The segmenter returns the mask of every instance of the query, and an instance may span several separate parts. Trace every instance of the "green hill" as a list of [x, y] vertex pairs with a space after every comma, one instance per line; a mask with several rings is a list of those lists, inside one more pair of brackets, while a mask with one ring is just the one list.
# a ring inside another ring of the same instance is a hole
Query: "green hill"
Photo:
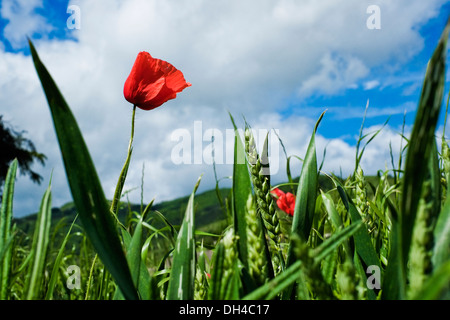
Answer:
[[[216, 190], [210, 190], [195, 195], [195, 219], [196, 229], [202, 231], [219, 235], [228, 224], [225, 209], [220, 206], [217, 195]], [[183, 219], [189, 196], [186, 196], [172, 200], [161, 202], [153, 205], [150, 215], [152, 226], [158, 229], [164, 227], [164, 223], [161, 218], [156, 215], [155, 211], [160, 212], [172, 225], [176, 227], [180, 226]], [[58, 233], [62, 237], [70, 224], [75, 218], [76, 214], [76, 210], [73, 203], [70, 202], [58, 208], [52, 208], [52, 226], [54, 227], [64, 219], [66, 222]], [[132, 216], [131, 212], [141, 212], [141, 205], [122, 202], [119, 210], [118, 219], [127, 226], [127, 220]], [[23, 231], [25, 235], [32, 235], [37, 214], [35, 213], [24, 217], [15, 219], [18, 228]], [[328, 177], [321, 175], [319, 179], [320, 188], [325, 191], [332, 189], [334, 185]], [[372, 194], [374, 189], [378, 183], [378, 176], [365, 176], [366, 180], [372, 187], [367, 188], [368, 194]], [[229, 196], [230, 189], [225, 188], [220, 190], [221, 196], [223, 200]], [[284, 186], [280, 188], [287, 192], [292, 190], [289, 186]], [[298, 183], [298, 177], [293, 181]], [[392, 181], [392, 176], [388, 178]]]
[[[220, 206], [215, 189], [201, 193], [195, 195], [195, 216], [197, 229], [203, 231], [219, 234], [227, 224], [227, 219], [226, 214]], [[152, 224], [155, 228], [160, 228], [164, 226], [163, 221], [154, 212], [159, 211], [170, 223], [176, 227], [181, 224], [188, 201], [189, 196], [179, 198], [154, 204], [149, 217], [153, 217]], [[72, 201], [58, 208], [52, 208], [52, 225], [53, 229], [62, 219], [67, 220], [66, 227], [76, 218], [76, 209]], [[27, 216], [15, 219], [18, 228], [28, 235], [32, 234], [34, 229], [37, 213], [34, 213]], [[130, 204], [123, 202], [120, 206], [118, 217], [121, 222], [125, 224], [126, 220], [132, 216], [131, 212], [141, 212], [141, 204]], [[230, 189], [221, 189], [220, 191], [223, 198], [228, 196]]]

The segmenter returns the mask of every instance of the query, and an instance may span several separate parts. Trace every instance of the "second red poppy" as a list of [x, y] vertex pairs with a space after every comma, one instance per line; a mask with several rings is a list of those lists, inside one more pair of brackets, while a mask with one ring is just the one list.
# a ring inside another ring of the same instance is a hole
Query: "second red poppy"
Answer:
[[276, 201], [279, 208], [286, 213], [292, 216], [293, 216], [295, 208], [296, 199], [295, 195], [289, 192], [286, 193], [281, 190], [277, 188], [276, 188], [271, 191], [272, 195], [274, 195], [277, 201]]

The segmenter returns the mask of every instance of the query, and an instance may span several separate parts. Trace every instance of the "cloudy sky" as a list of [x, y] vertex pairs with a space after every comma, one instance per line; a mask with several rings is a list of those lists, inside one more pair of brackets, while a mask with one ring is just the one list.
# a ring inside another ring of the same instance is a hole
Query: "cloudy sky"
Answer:
[[[26, 130], [26, 135], [48, 159], [44, 167], [39, 164], [33, 166], [45, 179], [40, 187], [19, 174], [16, 186], [14, 206], [15, 216], [21, 216], [37, 211], [43, 193], [52, 173], [53, 204], [58, 207], [72, 200], [47, 103], [32, 63], [26, 39], [27, 34], [33, 41], [42, 60], [55, 80], [75, 115], [91, 153], [107, 197], [111, 198], [125, 157], [129, 139], [132, 106], [123, 98], [123, 84], [139, 51], [149, 51], [152, 56], [168, 61], [181, 70], [192, 85], [163, 106], [151, 111], [137, 110], [134, 152], [125, 189], [130, 190], [130, 200], [139, 202], [142, 171], [144, 165], [144, 201], [162, 201], [189, 194], [199, 176], [204, 174], [199, 192], [213, 188], [215, 183], [210, 154], [212, 131], [216, 137], [217, 174], [224, 188], [230, 185], [232, 144], [230, 112], [242, 128], [244, 116], [261, 142], [266, 130], [271, 130], [271, 156], [274, 183], [286, 180], [284, 154], [273, 131], [277, 131], [289, 155], [303, 157], [315, 122], [323, 111], [328, 110], [318, 130], [317, 149], [320, 162], [326, 147], [324, 171], [347, 175], [354, 169], [355, 146], [366, 106], [369, 102], [364, 132], [374, 132], [389, 118], [388, 124], [367, 149], [362, 162], [363, 170], [370, 175], [381, 169], [390, 168], [389, 143], [397, 157], [401, 141], [399, 135], [405, 114], [407, 134], [413, 121], [427, 62], [433, 51], [448, 16], [450, 3], [443, 0], [369, 0], [300, 0], [216, 1], [198, 0], [131, 0], [127, 1], [0, 0], [0, 115], [17, 130]], [[301, 162], [292, 161], [294, 175], [300, 174]], [[379, 17], [367, 8], [374, 5], [379, 8]], [[70, 5], [78, 11], [67, 10]]]

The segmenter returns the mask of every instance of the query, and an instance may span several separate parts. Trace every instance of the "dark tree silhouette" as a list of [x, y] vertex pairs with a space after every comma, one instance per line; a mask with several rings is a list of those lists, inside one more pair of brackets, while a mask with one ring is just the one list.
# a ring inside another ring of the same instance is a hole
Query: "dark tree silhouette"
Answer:
[[25, 131], [16, 131], [11, 126], [6, 124], [2, 119], [3, 116], [0, 115], [0, 193], [5, 180], [10, 163], [16, 158], [17, 158], [20, 171], [22, 175], [28, 174], [33, 182], [40, 184], [43, 177], [31, 169], [32, 163], [36, 160], [43, 165], [45, 165], [46, 156], [44, 154], [37, 152], [35, 147], [32, 141], [24, 137]]

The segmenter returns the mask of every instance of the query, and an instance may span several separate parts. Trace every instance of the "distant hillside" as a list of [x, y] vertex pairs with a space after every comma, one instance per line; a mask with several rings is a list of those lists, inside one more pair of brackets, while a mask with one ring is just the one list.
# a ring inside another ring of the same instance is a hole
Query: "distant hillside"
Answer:
[[[195, 223], [198, 230], [206, 231], [214, 233], [220, 233], [226, 225], [226, 214], [220, 206], [215, 189], [203, 193], [195, 194]], [[169, 201], [166, 201], [153, 205], [152, 210], [161, 212], [168, 221], [175, 226], [181, 225], [185, 210], [190, 196], [186, 196]], [[59, 208], [52, 208], [52, 226], [55, 226], [61, 219], [65, 219], [69, 225], [75, 219], [76, 213], [76, 209], [72, 201]], [[18, 228], [27, 234], [32, 234], [37, 216], [37, 212], [24, 217], [15, 219]], [[140, 212], [141, 208], [141, 204], [130, 204], [123, 202], [120, 207], [118, 218], [123, 224], [129, 215], [130, 211]], [[163, 226], [163, 222], [153, 214], [154, 218], [152, 225], [158, 228]], [[228, 196], [230, 189], [221, 189], [220, 191], [223, 198]]]
[[[195, 222], [197, 230], [218, 234], [227, 226], [227, 219], [226, 214], [219, 204], [218, 198], [215, 190], [211, 190], [195, 195]], [[166, 201], [153, 205], [152, 210], [161, 212], [164, 216], [173, 226], [180, 226], [183, 219], [189, 196], [186, 196], [169, 201]], [[68, 225], [73, 221], [76, 215], [76, 210], [73, 203], [67, 203], [61, 207], [52, 209], [52, 225], [54, 226], [64, 218]], [[37, 214], [35, 213], [25, 217], [15, 219], [18, 228], [22, 230], [26, 234], [32, 235]], [[130, 211], [140, 212], [141, 208], [140, 204], [128, 204], [124, 202], [121, 205], [119, 212], [119, 220], [123, 223], [129, 216]], [[328, 177], [321, 175], [319, 179], [320, 188], [325, 191], [332, 189], [334, 185]], [[369, 185], [367, 189], [369, 197], [373, 193], [373, 189], [378, 185], [378, 177], [374, 176], [366, 176], [365, 178]], [[154, 218], [151, 223], [156, 228], [160, 228], [164, 226], [163, 221], [152, 212]], [[231, 189], [225, 188], [220, 190], [221, 196], [224, 201], [229, 195]], [[286, 191], [292, 190], [288, 185], [280, 188]], [[293, 181], [298, 183], [298, 177]], [[390, 183], [394, 181], [389, 177]], [[294, 186], [293, 190], [297, 190]]]

